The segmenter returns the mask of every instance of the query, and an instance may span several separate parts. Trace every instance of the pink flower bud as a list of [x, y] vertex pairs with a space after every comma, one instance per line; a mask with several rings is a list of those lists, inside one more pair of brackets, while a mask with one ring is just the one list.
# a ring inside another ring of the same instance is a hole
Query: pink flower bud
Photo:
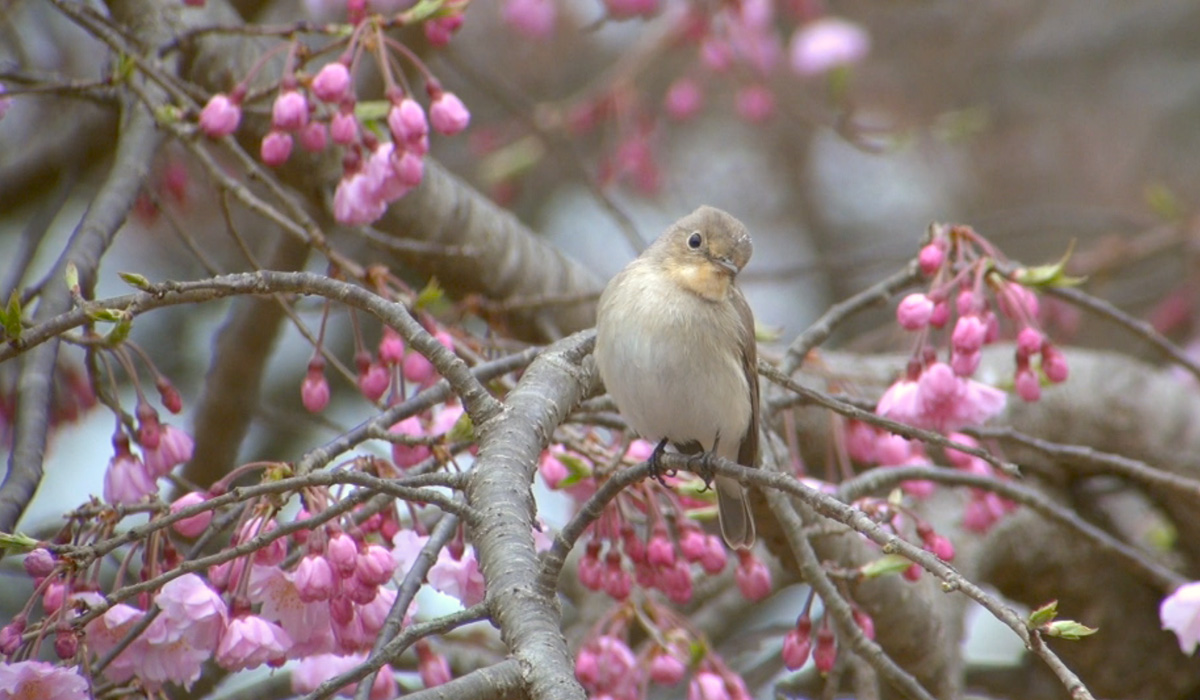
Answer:
[[453, 679], [448, 662], [444, 656], [434, 653], [427, 643], [422, 640], [417, 643], [418, 661], [418, 669], [419, 675], [425, 687], [430, 688], [446, 684]]
[[298, 130], [308, 123], [308, 104], [306, 98], [298, 90], [288, 90], [279, 94], [273, 104], [272, 113], [272, 125], [274, 129], [285, 131], [294, 131]]
[[26, 622], [24, 616], [19, 616], [11, 622], [0, 629], [0, 654], [7, 656], [15, 653], [20, 646], [24, 630], [26, 626]]
[[589, 685], [593, 685], [598, 682], [600, 675], [600, 669], [597, 654], [586, 647], [581, 649], [576, 659], [575, 668], [576, 677], [582, 684]]
[[664, 109], [667, 115], [673, 119], [680, 121], [685, 121], [695, 116], [703, 106], [703, 93], [698, 83], [690, 78], [680, 78], [670, 86], [664, 98]]
[[1067, 380], [1069, 373], [1069, 369], [1066, 357], [1058, 348], [1052, 345], [1047, 344], [1043, 347], [1042, 354], [1042, 369], [1046, 376], [1051, 382], [1060, 383]]
[[836, 662], [837, 652], [836, 639], [833, 630], [825, 623], [817, 632], [816, 643], [813, 653], [814, 664], [820, 673], [826, 674], [832, 671]]
[[679, 545], [680, 551], [688, 562], [699, 562], [705, 553], [705, 538], [704, 533], [695, 527], [684, 527], [679, 538]]
[[338, 574], [343, 578], [348, 578], [353, 575], [357, 567], [357, 546], [353, 538], [344, 533], [339, 533], [329, 539], [326, 549], [326, 556]]
[[387, 116], [387, 122], [396, 144], [404, 144], [416, 140], [428, 134], [428, 123], [423, 109], [413, 98], [405, 98], [398, 103], [393, 105]]
[[[422, 462], [431, 455], [430, 447], [426, 445], [408, 445], [393, 443], [392, 448], [392, 458], [395, 465], [401, 469], [408, 469]], [[418, 417], [414, 415], [399, 422], [390, 428], [389, 433], [407, 435], [415, 437], [424, 437], [426, 433]]]
[[632, 579], [621, 565], [621, 559], [619, 554], [610, 551], [605, 559], [603, 590], [615, 600], [622, 601], [628, 598], [632, 589]]
[[727, 563], [728, 557], [722, 541], [716, 535], [706, 535], [705, 540], [706, 550], [700, 561], [702, 569], [707, 573], [714, 575], [723, 571]]
[[333, 568], [327, 559], [322, 555], [310, 554], [301, 559], [294, 573], [293, 579], [300, 600], [304, 602], [312, 602], [328, 600], [332, 597], [337, 589]]
[[312, 121], [302, 128], [299, 135], [299, 140], [302, 147], [309, 152], [317, 153], [325, 149], [328, 144], [328, 131], [323, 123], [316, 121]]
[[43, 591], [42, 604], [43, 608], [47, 615], [52, 615], [60, 609], [64, 600], [66, 589], [63, 583], [57, 581], [49, 583]]
[[1015, 379], [1015, 388], [1018, 395], [1026, 402], [1035, 402], [1039, 400], [1041, 395], [1041, 390], [1040, 381], [1036, 374], [1029, 368], [1023, 368], [1017, 372]]
[[935, 328], [943, 328], [948, 321], [950, 316], [950, 308], [948, 303], [944, 300], [936, 303], [929, 319], [929, 325]]
[[735, 107], [739, 116], [747, 122], [755, 125], [764, 123], [774, 115], [775, 109], [775, 98], [773, 92], [767, 87], [760, 85], [750, 85], [739, 90], [735, 97]]
[[333, 142], [343, 146], [352, 144], [358, 139], [358, 123], [357, 119], [352, 111], [340, 111], [332, 117], [330, 125], [330, 132]]
[[649, 677], [655, 683], [661, 685], [675, 685], [681, 681], [686, 670], [684, 663], [671, 653], [659, 653], [652, 658], [649, 671]]
[[897, 320], [904, 329], [911, 331], [917, 331], [927, 326], [934, 310], [935, 304], [927, 295], [920, 293], [914, 293], [906, 296], [897, 307]]
[[782, 658], [787, 669], [791, 671], [798, 670], [807, 662], [811, 654], [812, 640], [810, 632], [802, 634], [798, 629], [794, 628], [787, 632], [783, 639]]
[[932, 275], [940, 269], [945, 259], [945, 253], [943, 249], [936, 244], [932, 243], [921, 248], [918, 257], [919, 266], [922, 272], [927, 275]]
[[[190, 517], [179, 520], [172, 524], [172, 528], [183, 537], [193, 538], [197, 537], [207, 529], [211, 522], [213, 515], [212, 510], [207, 510]], [[190, 492], [185, 494], [171, 504], [170, 513], [176, 513], [184, 508], [202, 503], [207, 500], [202, 494], [195, 492]]]
[[54, 647], [57, 656], [61, 659], [65, 660], [74, 658], [78, 650], [78, 639], [73, 631], [69, 629], [57, 631], [55, 636]]
[[987, 334], [987, 326], [978, 316], [970, 315], [960, 317], [955, 326], [952, 336], [952, 344], [955, 350], [967, 354], [978, 352], [982, 347]]
[[32, 578], [42, 578], [50, 575], [54, 571], [56, 564], [54, 556], [48, 550], [43, 547], [38, 547], [31, 551], [25, 558], [23, 563], [26, 571]]
[[694, 675], [689, 685], [687, 700], [732, 700], [729, 690], [724, 679], [719, 675], [710, 671], [703, 671]]
[[313, 92], [320, 100], [330, 103], [339, 103], [347, 94], [352, 80], [347, 66], [339, 62], [324, 65], [314, 78], [311, 85]]
[[422, 157], [411, 150], [406, 150], [393, 162], [393, 167], [398, 180], [406, 189], [417, 186], [423, 178], [424, 162]]
[[425, 36], [431, 45], [439, 48], [448, 45], [454, 33], [462, 26], [464, 19], [461, 13], [429, 20], [424, 23]]
[[550, 451], [548, 450], [543, 453], [539, 462], [539, 472], [549, 488], [554, 489], [558, 488], [559, 483], [569, 475], [568, 468]]
[[852, 611], [853, 619], [868, 639], [875, 640], [875, 631], [873, 619], [868, 613], [857, 608]]
[[393, 366], [401, 364], [405, 351], [405, 345], [403, 340], [397, 332], [390, 327], [385, 327], [382, 336], [379, 347], [379, 357], [382, 362], [388, 365]]
[[327, 406], [330, 398], [330, 389], [324, 373], [325, 365], [324, 359], [319, 353], [315, 353], [310, 360], [305, 378], [302, 382], [301, 393], [302, 402], [306, 409], [313, 413], [319, 413]]
[[381, 546], [372, 544], [367, 546], [364, 551], [360, 552], [357, 558], [357, 567], [355, 573], [356, 578], [368, 585], [380, 586], [389, 581], [396, 567], [396, 563], [389, 551]]
[[925, 548], [936, 556], [945, 561], [949, 562], [954, 559], [955, 551], [954, 547], [948, 538], [936, 533], [931, 532], [928, 536], [924, 538]]
[[599, 547], [598, 543], [590, 542], [584, 556], [580, 558], [578, 569], [578, 576], [581, 584], [590, 590], [598, 591], [602, 589], [604, 581], [604, 568], [598, 557]]
[[920, 579], [923, 570], [920, 566], [914, 563], [907, 568], [902, 572], [902, 577], [910, 582], [914, 582]]
[[647, 562], [652, 566], [669, 568], [674, 566], [676, 558], [674, 547], [671, 542], [667, 537], [665, 531], [654, 533], [647, 546]]
[[501, 11], [504, 22], [518, 32], [532, 39], [544, 39], [554, 32], [557, 16], [557, 9], [556, 0], [505, 0]]
[[406, 379], [419, 385], [424, 386], [432, 383], [436, 377], [436, 371], [432, 364], [422, 354], [415, 352], [410, 352], [405, 358], [403, 363], [402, 372]]
[[464, 130], [470, 122], [470, 113], [462, 102], [453, 92], [442, 92], [432, 103], [430, 109], [430, 120], [434, 128], [440, 133], [447, 135], [454, 135]]
[[386, 392], [390, 384], [390, 375], [387, 369], [382, 364], [371, 362], [364, 371], [360, 371], [358, 378], [358, 384], [361, 392], [370, 402], [378, 402]]
[[219, 138], [233, 133], [240, 123], [241, 113], [239, 101], [234, 100], [222, 93], [218, 93], [211, 98], [200, 113], [199, 120], [199, 127], [211, 138]]
[[971, 353], [967, 353], [954, 351], [951, 360], [951, 367], [956, 375], [962, 377], [969, 377], [973, 375], [978, 368], [981, 362], [982, 353], [978, 351]]
[[735, 573], [735, 580], [742, 594], [747, 600], [754, 602], [765, 598], [771, 593], [771, 580], [770, 573], [765, 564], [752, 554], [745, 550], [738, 550], [739, 563]]
[[1037, 330], [1031, 327], [1027, 326], [1018, 333], [1017, 340], [1017, 351], [1027, 357], [1031, 356], [1040, 352], [1044, 341], [1043, 335]]
[[271, 167], [278, 167], [287, 161], [290, 156], [293, 145], [293, 140], [291, 135], [273, 129], [263, 139], [260, 150], [260, 158], [265, 164]]

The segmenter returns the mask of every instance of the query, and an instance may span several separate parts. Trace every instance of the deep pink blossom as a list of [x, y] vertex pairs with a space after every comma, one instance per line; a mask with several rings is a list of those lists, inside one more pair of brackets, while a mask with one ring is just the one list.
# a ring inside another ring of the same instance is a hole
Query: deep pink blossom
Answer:
[[76, 667], [67, 668], [39, 661], [28, 660], [0, 664], [0, 698], [7, 700], [85, 700], [90, 697], [88, 681], [76, 671]]
[[392, 106], [387, 115], [387, 123], [394, 139], [397, 144], [406, 144], [428, 134], [428, 124], [424, 109], [413, 98], [407, 97]]
[[[172, 528], [179, 534], [185, 537], [192, 538], [197, 537], [205, 531], [211, 522], [213, 515], [212, 510], [207, 510], [190, 517], [179, 520], [172, 524]], [[171, 504], [170, 509], [171, 514], [177, 512], [184, 508], [202, 503], [207, 500], [204, 495], [197, 492], [188, 492]]]
[[326, 555], [336, 572], [343, 578], [347, 578], [353, 575], [357, 566], [357, 557], [358, 549], [354, 539], [345, 533], [338, 533], [330, 538], [326, 547]]
[[977, 315], [969, 315], [960, 317], [956, 323], [952, 336], [952, 344], [954, 349], [959, 352], [968, 353], [978, 352], [982, 347], [987, 334], [987, 326]]
[[432, 46], [441, 48], [448, 45], [453, 35], [464, 23], [463, 14], [453, 14], [427, 20], [423, 26], [426, 38]]
[[300, 130], [299, 139], [301, 146], [306, 150], [310, 152], [316, 153], [325, 149], [328, 144], [328, 131], [324, 123], [317, 121], [311, 121]]
[[1058, 383], [1066, 381], [1069, 375], [1069, 369], [1066, 357], [1056, 346], [1046, 344], [1042, 350], [1042, 369], [1046, 376], [1051, 382]]
[[770, 572], [762, 561], [746, 550], [738, 550], [739, 563], [735, 573], [735, 580], [743, 596], [748, 600], [753, 602], [764, 599], [770, 594], [772, 586]]
[[[420, 463], [432, 454], [430, 446], [422, 444], [408, 445], [398, 443], [392, 443], [392, 458], [395, 465], [402, 469], [407, 469]], [[389, 433], [414, 437], [424, 437], [427, 433], [418, 416], [413, 415], [394, 425], [389, 429]]]
[[239, 102], [222, 93], [218, 93], [211, 98], [200, 113], [199, 120], [199, 127], [211, 138], [219, 138], [233, 133], [240, 123], [241, 111]]
[[301, 395], [302, 403], [308, 412], [319, 413], [327, 406], [330, 399], [330, 388], [325, 375], [325, 361], [319, 354], [315, 354], [309, 363], [301, 388]]
[[317, 98], [328, 103], [339, 103], [348, 93], [351, 82], [351, 77], [347, 66], [340, 62], [335, 62], [324, 65], [313, 79], [311, 87]]
[[914, 293], [906, 296], [897, 307], [897, 320], [904, 329], [911, 331], [920, 330], [928, 325], [934, 309], [935, 304], [927, 295], [920, 293]]
[[395, 330], [390, 327], [385, 327], [380, 341], [378, 352], [380, 360], [384, 363], [390, 366], [398, 365], [402, 362], [405, 351], [405, 344], [403, 339]]
[[945, 259], [945, 252], [942, 246], [935, 243], [931, 243], [921, 248], [918, 257], [919, 266], [923, 273], [927, 275], [932, 275], [940, 269]]
[[837, 646], [835, 634], [826, 621], [817, 632], [815, 647], [813, 651], [813, 658], [816, 669], [823, 674], [827, 674], [833, 670], [837, 655]]
[[[326, 680], [345, 672], [361, 664], [367, 658], [364, 653], [342, 656], [331, 654], [321, 654], [303, 657], [291, 673], [291, 685], [293, 693], [302, 694], [312, 693]], [[371, 700], [392, 700], [397, 696], [398, 688], [393, 671], [390, 666], [386, 665], [379, 670], [369, 696]], [[347, 686], [339, 690], [338, 694], [352, 698], [357, 684]]]
[[1040, 380], [1036, 374], [1030, 368], [1026, 367], [1017, 371], [1014, 384], [1016, 392], [1021, 399], [1027, 402], [1035, 402], [1039, 400], [1041, 396], [1041, 389]]
[[417, 641], [416, 647], [418, 659], [418, 673], [425, 688], [431, 688], [446, 684], [453, 678], [447, 659], [442, 655], [435, 652], [425, 640]]

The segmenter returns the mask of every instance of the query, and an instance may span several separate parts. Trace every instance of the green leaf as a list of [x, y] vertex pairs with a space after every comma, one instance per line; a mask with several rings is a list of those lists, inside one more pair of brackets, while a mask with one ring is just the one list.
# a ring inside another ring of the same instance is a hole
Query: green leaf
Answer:
[[10, 340], [14, 340], [20, 337], [22, 330], [21, 318], [22, 312], [20, 300], [20, 296], [17, 290], [13, 290], [8, 303], [7, 308], [3, 313], [2, 321], [5, 334]]
[[123, 312], [115, 309], [101, 308], [88, 308], [85, 312], [89, 319], [95, 321], [115, 323], [120, 321], [123, 316]]
[[419, 292], [415, 302], [415, 309], [422, 310], [426, 309], [430, 306], [443, 300], [445, 296], [444, 292], [436, 278], [431, 278], [425, 287]]
[[385, 118], [391, 106], [390, 101], [384, 100], [370, 100], [358, 102], [355, 106], [355, 116], [361, 121], [373, 121]]
[[1057, 613], [1057, 600], [1053, 600], [1048, 603], [1038, 608], [1031, 612], [1027, 623], [1030, 628], [1040, 628], [1054, 620]]
[[1059, 620], [1051, 623], [1043, 628], [1045, 633], [1049, 636], [1074, 641], [1093, 634], [1097, 632], [1099, 628], [1092, 628], [1072, 620]]
[[105, 338], [105, 342], [108, 347], [116, 347], [122, 344], [128, 337], [131, 331], [132, 325], [132, 315], [124, 314], [118, 321]]
[[558, 487], [560, 489], [575, 485], [583, 480], [592, 476], [592, 467], [585, 460], [576, 455], [565, 453], [555, 453], [553, 456], [567, 468], [569, 475], [560, 481]]
[[874, 578], [896, 574], [900, 573], [909, 568], [913, 563], [910, 559], [898, 554], [888, 554], [879, 558], [860, 567], [860, 573], [867, 578]]
[[0, 532], [0, 549], [10, 553], [20, 553], [32, 551], [38, 546], [39, 541], [21, 533], [16, 533], [12, 534]]
[[1144, 198], [1148, 207], [1163, 219], [1169, 221], [1176, 221], [1182, 219], [1183, 209], [1176, 195], [1163, 182], [1155, 182], [1146, 185], [1144, 192]]
[[121, 279], [134, 288], [141, 290], [146, 290], [150, 288], [151, 284], [147, 278], [140, 274], [128, 272], [118, 272]]
[[445, 437], [450, 441], [455, 442], [470, 441], [474, 439], [474, 430], [473, 423], [469, 415], [464, 412], [448, 432]]
[[438, 13], [442, 8], [446, 0], [421, 0], [417, 4], [402, 14], [400, 19], [406, 25], [410, 25], [418, 23]]
[[1024, 286], [1033, 287], [1063, 287], [1076, 286], [1086, 281], [1086, 277], [1073, 277], [1065, 274], [1065, 268], [1075, 246], [1075, 239], [1071, 240], [1067, 250], [1059, 261], [1052, 264], [1019, 269], [1013, 273], [1013, 279]]

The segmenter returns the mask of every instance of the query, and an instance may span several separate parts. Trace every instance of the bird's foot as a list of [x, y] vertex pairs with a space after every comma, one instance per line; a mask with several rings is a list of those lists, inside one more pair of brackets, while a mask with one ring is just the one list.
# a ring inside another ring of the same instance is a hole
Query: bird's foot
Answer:
[[649, 475], [665, 487], [667, 486], [663, 476], [675, 476], [676, 472], [672, 469], [665, 469], [661, 462], [661, 458], [664, 453], [668, 441], [665, 437], [657, 445], [647, 461], [649, 466]]
[[716, 453], [712, 452], [702, 452], [687, 456], [688, 470], [701, 477], [704, 482], [705, 488], [701, 492], [711, 489], [713, 481], [715, 477], [715, 472], [709, 461], [709, 456]]

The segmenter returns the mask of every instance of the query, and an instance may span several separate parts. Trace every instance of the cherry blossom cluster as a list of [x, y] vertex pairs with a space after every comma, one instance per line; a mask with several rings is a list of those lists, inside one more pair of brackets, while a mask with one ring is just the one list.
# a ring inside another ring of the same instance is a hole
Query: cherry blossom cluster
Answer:
[[[619, 131], [616, 145], [601, 164], [601, 182], [626, 182], [642, 193], [654, 195], [661, 187], [661, 175], [655, 152], [662, 117], [676, 121], [690, 120], [703, 110], [707, 91], [713, 87], [733, 88], [733, 111], [746, 122], [757, 126], [770, 120], [777, 111], [773, 81], [807, 80], [841, 72], [864, 59], [870, 49], [870, 37], [862, 27], [844, 19], [825, 15], [818, 3], [771, 0], [740, 0], [709, 5], [658, 0], [601, 0], [606, 17], [612, 21], [663, 15], [673, 30], [669, 39], [653, 50], [685, 51], [690, 64], [654, 99], [639, 92], [636, 75], [623, 75], [610, 86], [594, 91], [565, 108], [562, 120], [571, 135], [583, 134], [609, 122]], [[559, 23], [557, 3], [552, 0], [505, 0], [502, 12], [507, 25], [526, 36], [540, 40], [551, 36]]]
[[[712, 499], [695, 492], [698, 479], [664, 476], [669, 489], [651, 479], [623, 490], [589, 529], [578, 567], [579, 580], [589, 590], [602, 591], [618, 602], [628, 599], [635, 583], [645, 589], [656, 589], [677, 604], [687, 603], [692, 597], [694, 577], [701, 572], [712, 576], [723, 571], [727, 563], [726, 549], [718, 536], [704, 531], [694, 518], [713, 515]], [[598, 438], [586, 446], [589, 455], [561, 445], [552, 445], [539, 460], [539, 473], [549, 488], [563, 491], [581, 504], [593, 494], [605, 477], [605, 470], [595, 466], [617, 464], [620, 469], [648, 460], [655, 446], [644, 440], [634, 440], [619, 460]], [[740, 550], [734, 577], [743, 595], [753, 602], [764, 598], [771, 593], [771, 576], [765, 564], [750, 551]]]
[[[199, 678], [204, 663], [211, 659], [228, 672], [299, 661], [292, 678], [295, 692], [309, 692], [325, 679], [362, 661], [374, 644], [397, 597], [393, 577], [403, 578], [430, 537], [403, 526], [393, 505], [380, 510], [361, 505], [340, 517], [274, 537], [282, 517], [273, 501], [246, 505], [229, 546], [253, 543], [258, 548], [203, 570], [192, 568], [168, 537], [151, 537], [123, 557], [117, 582], [107, 587], [97, 567], [77, 568], [70, 547], [60, 555], [58, 545], [37, 546], [25, 559], [25, 569], [35, 582], [36, 592], [16, 618], [0, 630], [0, 652], [14, 661], [34, 655], [44, 640], [51, 640], [58, 658], [76, 665], [86, 662], [92, 684], [103, 680], [155, 692], [168, 684], [188, 686]], [[442, 551], [427, 576], [429, 586], [470, 606], [483, 600], [484, 584], [473, 550], [460, 540]], [[192, 513], [170, 524], [178, 535], [193, 539], [210, 529], [214, 512], [204, 508], [211, 494], [188, 494], [172, 504], [169, 513]], [[48, 677], [69, 687], [76, 682], [63, 674], [83, 679], [75, 669], [51, 668], [24, 660], [6, 671], [25, 693]], [[427, 640], [416, 646], [418, 671], [428, 687], [451, 679], [447, 661]], [[113, 534], [111, 517], [79, 513], [74, 520], [74, 545], [98, 542]], [[307, 488], [295, 521], [302, 524], [337, 502], [335, 494], [321, 488]], [[394, 675], [386, 666], [376, 679], [370, 695], [377, 700], [395, 698], [399, 689]], [[122, 585], [139, 581], [164, 581], [149, 592], [131, 598], [122, 595]], [[404, 624], [410, 624], [416, 605], [410, 607]]]
[[[369, 14], [366, 2], [352, 0], [344, 5], [354, 29], [347, 39], [325, 49], [322, 53], [342, 49], [341, 55], [310, 74], [295, 69], [297, 46], [290, 46], [286, 67], [271, 107], [270, 128], [260, 143], [260, 157], [265, 164], [277, 168], [290, 158], [296, 140], [306, 150], [317, 154], [332, 144], [342, 148], [344, 171], [335, 192], [333, 204], [336, 221], [348, 225], [366, 225], [378, 220], [390, 205], [422, 181], [431, 128], [444, 135], [456, 135], [468, 126], [471, 113], [454, 93], [444, 90], [427, 66], [409, 49], [383, 32], [386, 26], [403, 26], [420, 20], [434, 44], [444, 45], [462, 23], [465, 3], [449, 2], [431, 18], [400, 13], [390, 20], [379, 14]], [[239, 129], [243, 105], [256, 69], [230, 92], [213, 95], [199, 114], [199, 128], [212, 139], [227, 136]], [[365, 56], [373, 57], [384, 79], [385, 109], [383, 122], [390, 140], [381, 140], [371, 126], [375, 120], [366, 118], [375, 105], [359, 105], [354, 87], [355, 74], [363, 69]], [[393, 67], [407, 60], [424, 83], [429, 109], [422, 105], [403, 74], [397, 74]]]
[[[594, 627], [576, 655], [576, 676], [591, 698], [610, 698], [614, 700], [640, 700], [647, 697], [649, 686], [676, 686], [691, 672], [687, 694], [688, 700], [749, 700], [750, 695], [741, 677], [729, 669], [704, 638], [692, 629], [686, 620], [671, 609], [648, 600], [641, 604], [630, 602], [614, 607]], [[636, 653], [629, 645], [629, 639], [638, 632], [645, 632], [637, 636], [643, 639]]]
[[[921, 270], [930, 279], [928, 291], [907, 295], [897, 307], [897, 320], [904, 329], [917, 335], [913, 353], [904, 377], [887, 390], [876, 407], [879, 414], [911, 425], [944, 432], [981, 424], [1004, 409], [1006, 401], [1004, 392], [971, 379], [980, 365], [982, 348], [1002, 338], [1001, 317], [1016, 330], [1016, 368], [1013, 382], [1017, 395], [1028, 402], [1040, 399], [1042, 379], [1054, 383], [1065, 381], [1069, 373], [1064, 354], [1038, 329], [1038, 296], [1032, 289], [998, 268], [1005, 261], [988, 242], [967, 226], [934, 225], [931, 229], [931, 240], [921, 249], [918, 259]], [[948, 346], [947, 359], [939, 360], [936, 339], [940, 335]]]

